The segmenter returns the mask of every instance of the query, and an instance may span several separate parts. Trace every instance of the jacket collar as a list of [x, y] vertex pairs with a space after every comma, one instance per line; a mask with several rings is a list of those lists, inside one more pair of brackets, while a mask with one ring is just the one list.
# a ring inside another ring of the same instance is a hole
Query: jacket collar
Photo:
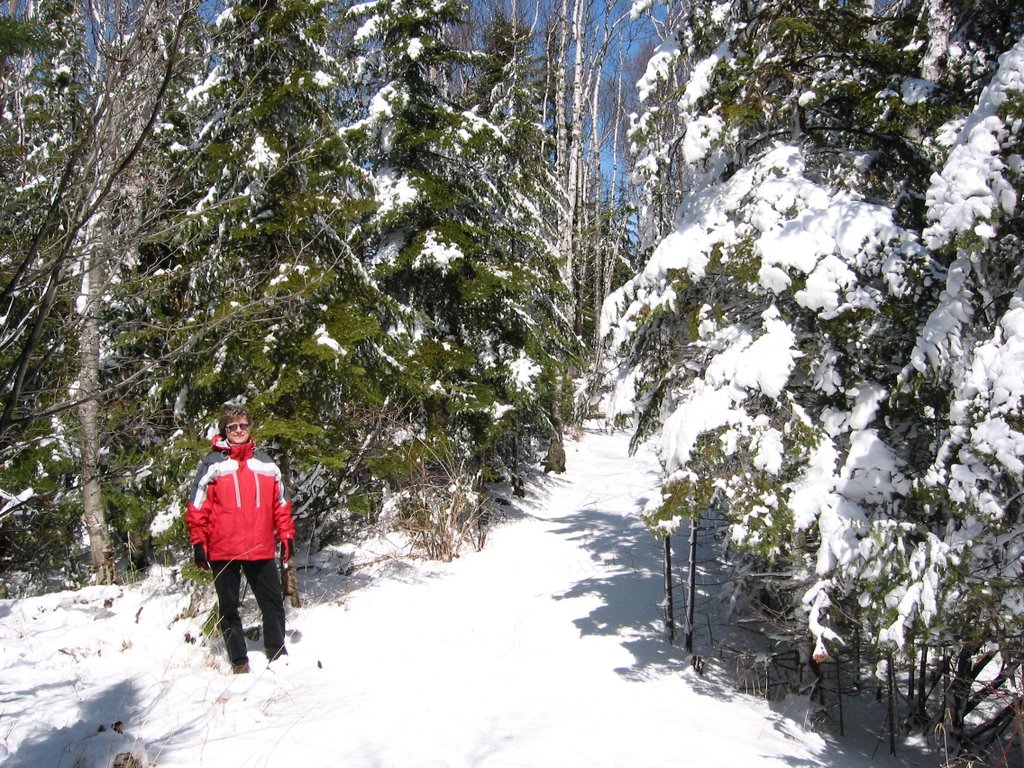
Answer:
[[251, 459], [254, 452], [254, 443], [251, 439], [246, 443], [239, 445], [230, 444], [227, 440], [219, 435], [215, 435], [211, 442], [211, 450], [227, 454], [231, 458], [240, 461]]

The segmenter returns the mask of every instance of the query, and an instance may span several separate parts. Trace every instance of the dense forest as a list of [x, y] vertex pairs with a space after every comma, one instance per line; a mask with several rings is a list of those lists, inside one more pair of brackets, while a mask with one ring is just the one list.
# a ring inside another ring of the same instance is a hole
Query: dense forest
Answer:
[[661, 447], [664, 495], [645, 511], [652, 536], [669, 537], [711, 521], [733, 575], [722, 596], [770, 641], [766, 665], [794, 657], [799, 676], [850, 690], [871, 682], [887, 695], [889, 732], [940, 733], [952, 760], [1003, 764], [1024, 726], [1024, 573], [1024, 273], [1020, 200], [1024, 187], [1024, 6], [1015, 0], [601, 2], [597, 0], [330, 2], [258, 0], [251, 2], [9, 0], [0, 19], [0, 377], [0, 568], [7, 595], [127, 578], [150, 563], [185, 561], [184, 492], [223, 403], [246, 402], [257, 416], [257, 437], [277, 455], [291, 487], [303, 545], [314, 550], [383, 520], [410, 533], [430, 556], [445, 557], [488, 516], [487, 488], [502, 484], [522, 493], [525, 474], [582, 419], [599, 417]]

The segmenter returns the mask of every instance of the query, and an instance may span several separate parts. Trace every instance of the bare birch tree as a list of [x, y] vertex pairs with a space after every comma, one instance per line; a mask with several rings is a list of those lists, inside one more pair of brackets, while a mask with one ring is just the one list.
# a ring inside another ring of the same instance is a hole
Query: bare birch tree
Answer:
[[[568, 87], [568, 78], [565, 63], [569, 56], [570, 36], [569, 16], [571, 8], [569, 0], [562, 0], [560, 13], [556, 17], [554, 31], [557, 41], [553, 59], [548, 61], [549, 71], [554, 72], [555, 84], [555, 98], [554, 111], [555, 117], [556, 173], [560, 183], [564, 184], [569, 172], [569, 136], [570, 126], [569, 105], [567, 101]], [[572, 230], [571, 203], [567, 199], [559, 224], [560, 241], [559, 250], [562, 261], [563, 279], [567, 287], [572, 291]]]

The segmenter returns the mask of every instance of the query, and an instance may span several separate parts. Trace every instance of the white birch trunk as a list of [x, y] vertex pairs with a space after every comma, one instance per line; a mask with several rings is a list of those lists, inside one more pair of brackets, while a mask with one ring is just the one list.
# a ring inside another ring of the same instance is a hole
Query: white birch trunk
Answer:
[[[590, 186], [590, 193], [594, 208], [595, 231], [599, 232], [604, 209], [602, 205], [602, 183], [603, 179], [602, 158], [602, 143], [600, 135], [599, 104], [601, 87], [600, 66], [602, 62], [595, 62], [595, 70], [598, 74], [594, 79], [591, 103], [591, 162], [593, 170], [592, 174], [593, 182]], [[606, 246], [602, 238], [602, 242], [597, 242], [592, 250], [593, 272], [592, 289], [594, 306], [595, 350], [601, 305], [603, 298], [601, 294], [602, 276], [601, 262]], [[607, 210], [611, 210], [615, 203], [609, 199]], [[614, 187], [611, 186], [609, 194], [613, 194]]]
[[583, 113], [585, 108], [583, 96], [585, 31], [583, 27], [584, 0], [577, 0], [573, 9], [572, 38], [575, 48], [572, 75], [573, 80], [572, 113], [569, 118], [569, 128], [570, 132], [568, 165], [564, 182], [566, 193], [566, 225], [562, 230], [562, 251], [573, 302], [575, 309], [574, 315], [578, 318], [578, 308], [579, 298], [577, 289], [575, 251], [575, 231], [578, 224], [577, 217], [579, 198], [580, 168], [583, 144]]
[[569, 0], [562, 0], [556, 61], [552, 63], [556, 72], [555, 123], [556, 145], [556, 170], [560, 184], [566, 195], [559, 222], [559, 250], [563, 281], [571, 292], [573, 271], [572, 248], [572, 204], [567, 185], [569, 145], [567, 91], [568, 93], [566, 60], [568, 55], [569, 37]]

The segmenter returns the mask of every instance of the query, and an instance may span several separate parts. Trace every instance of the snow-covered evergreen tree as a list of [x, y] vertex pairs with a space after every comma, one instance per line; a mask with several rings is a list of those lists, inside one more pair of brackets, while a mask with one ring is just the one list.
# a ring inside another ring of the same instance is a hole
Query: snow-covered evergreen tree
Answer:
[[299, 0], [230, 3], [211, 25], [208, 69], [185, 96], [172, 149], [185, 157], [198, 150], [203, 162], [185, 190], [188, 222], [175, 240], [185, 258], [174, 266], [172, 279], [180, 285], [177, 344], [189, 347], [161, 391], [162, 401], [199, 436], [224, 401], [246, 401], [260, 418], [259, 439], [275, 444], [295, 491], [299, 515], [324, 515], [342, 505], [345, 459], [363, 443], [367, 427], [347, 404], [356, 402], [370, 409], [383, 400], [394, 365], [380, 321], [381, 308], [388, 305], [362, 267], [351, 232], [365, 205], [360, 171], [353, 166], [339, 130], [347, 119], [351, 94], [337, 59], [336, 17], [325, 13], [321, 4]]
[[61, 568], [67, 562], [69, 533], [75, 529], [78, 513], [75, 496], [68, 491], [75, 475], [74, 450], [65, 427], [55, 418], [37, 418], [57, 404], [67, 403], [67, 390], [73, 379], [74, 335], [57, 333], [74, 318], [69, 298], [73, 292], [66, 279], [69, 256], [63, 249], [61, 234], [69, 219], [61, 194], [75, 179], [76, 126], [84, 124], [84, 84], [73, 74], [83, 72], [82, 32], [71, 9], [60, 3], [42, 3], [37, 10], [37, 19], [48, 28], [53, 49], [40, 58], [5, 56], [4, 109], [0, 112], [4, 216], [0, 218], [0, 275], [3, 305], [0, 338], [3, 408], [0, 448], [5, 469], [0, 499], [5, 526], [4, 549], [9, 562], [23, 567], [36, 559], [44, 571], [60, 567], [60, 578], [74, 578], [73, 567]]
[[[1021, 627], [1017, 554], [1021, 456], [1019, 375], [1024, 360], [1016, 346], [1019, 281], [1019, 223], [1013, 217], [1020, 195], [1020, 11], [985, 3], [961, 16], [945, 3], [899, 4], [878, 12], [870, 3], [698, 3], [690, 3], [690, 22], [649, 71], [645, 87], [678, 75], [680, 88], [637, 120], [636, 141], [643, 148], [645, 126], [667, 108], [681, 113], [683, 129], [667, 144], [685, 160], [687, 186], [674, 231], [657, 243], [645, 268], [608, 300], [604, 316], [614, 353], [605, 369], [617, 382], [608, 404], [612, 417], [636, 419], [637, 437], [658, 436], [666, 472], [664, 499], [649, 508], [651, 527], [666, 531], [720, 503], [731, 522], [731, 538], [749, 563], [769, 562], [786, 574], [780, 589], [785, 614], [808, 628], [816, 660], [840, 653], [855, 631], [912, 664], [919, 648], [975, 660], [981, 650], [996, 655]], [[648, 177], [655, 179], [667, 156], [654, 151], [646, 157]], [[1002, 13], [1010, 27], [981, 23]], [[970, 711], [965, 696], [953, 711]]]
[[516, 56], [498, 65], [510, 78], [473, 100], [453, 87], [458, 70], [481, 59], [453, 47], [446, 30], [462, 18], [459, 2], [400, 1], [361, 4], [353, 11], [362, 22], [356, 38], [364, 53], [357, 63], [366, 91], [366, 117], [347, 132], [359, 146], [358, 157], [372, 171], [379, 207], [368, 226], [368, 266], [384, 291], [402, 307], [391, 316], [392, 331], [405, 339], [404, 385], [419, 409], [417, 420], [427, 440], [454, 438], [458, 454], [483, 460], [505, 435], [550, 433], [555, 380], [572, 342], [551, 298], [557, 272], [545, 217], [546, 193], [542, 166], [521, 151], [527, 133], [539, 137], [523, 102], [526, 84], [517, 74]]
[[479, 91], [468, 94], [473, 110], [485, 116], [493, 127], [492, 145], [486, 154], [492, 165], [476, 191], [492, 214], [490, 247], [516, 269], [506, 279], [505, 316], [519, 318], [522, 354], [512, 361], [506, 376], [513, 384], [504, 388], [504, 394], [516, 407], [516, 426], [527, 436], [556, 437], [560, 431], [565, 405], [558, 385], [580, 352], [579, 340], [572, 335], [571, 320], [560, 314], [567, 298], [559, 272], [556, 231], [561, 200], [560, 186], [543, 148], [548, 140], [540, 117], [541, 87], [539, 65], [531, 54], [530, 30], [499, 13], [485, 28], [485, 46]]

